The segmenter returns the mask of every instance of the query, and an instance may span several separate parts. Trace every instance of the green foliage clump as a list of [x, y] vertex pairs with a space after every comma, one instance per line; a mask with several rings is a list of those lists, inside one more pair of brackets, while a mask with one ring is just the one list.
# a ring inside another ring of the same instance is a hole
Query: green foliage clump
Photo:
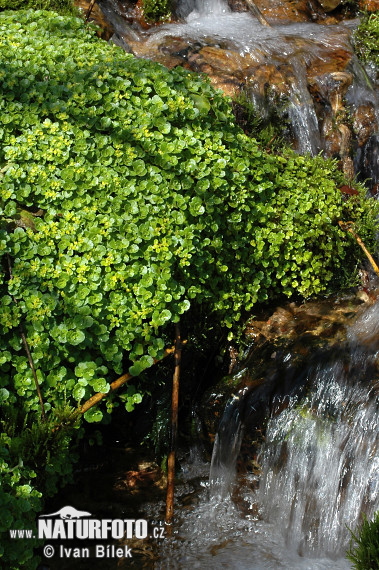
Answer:
[[[203, 80], [181, 68], [170, 71], [152, 62], [139, 60], [99, 40], [80, 20], [42, 11], [21, 11], [0, 13], [0, 260], [3, 268], [0, 274], [0, 405], [3, 410], [20, 409], [27, 423], [10, 418], [1, 443], [2, 500], [9, 512], [2, 525], [23, 529], [41, 506], [41, 493], [53, 493], [57, 486], [56, 476], [67, 476], [69, 439], [51, 439], [42, 424], [31, 421], [40, 413], [33, 375], [20, 333], [21, 325], [30, 348], [49, 423], [66, 404], [74, 408], [96, 392], [109, 393], [111, 380], [127, 370], [136, 377], [161, 356], [172, 335], [171, 327], [192, 305], [217, 315], [232, 334], [242, 314], [272, 296], [300, 294], [306, 296], [324, 292], [360, 251], [339, 228], [338, 219], [353, 219], [368, 245], [374, 238], [376, 208], [361, 196], [345, 203], [335, 183], [340, 181], [334, 163], [290, 154], [278, 156], [264, 152], [256, 140], [247, 138], [235, 124], [229, 100]], [[128, 412], [142, 400], [142, 391], [130, 384], [122, 399]], [[106, 409], [92, 408], [84, 415], [89, 422], [98, 422], [119, 402], [108, 398]], [[10, 561], [15, 555], [13, 549], [4, 551]], [[45, 462], [53, 471], [40, 470]], [[27, 547], [23, 556], [31, 556]]]
[[367, 12], [363, 14], [360, 24], [354, 34], [354, 41], [356, 50], [360, 58], [365, 62], [371, 62], [379, 69], [379, 11], [371, 12]]
[[32, 9], [37, 10], [50, 10], [55, 11], [61, 14], [66, 15], [74, 14], [76, 10], [73, 3], [73, 0], [0, 0], [0, 11], [7, 10]]
[[145, 19], [148, 23], [155, 23], [167, 21], [171, 18], [171, 0], [143, 0], [143, 12]]
[[362, 525], [354, 532], [351, 531], [352, 537], [349, 550], [347, 553], [347, 557], [353, 564], [353, 568], [357, 570], [379, 570], [379, 510], [374, 516], [373, 520], [369, 521], [364, 517]]
[[[1, 278], [0, 325], [4, 343], [0, 355], [0, 380], [5, 401], [15, 406], [20, 399], [27, 410], [37, 411], [39, 405], [31, 371], [18, 330], [21, 322], [31, 350], [47, 411], [66, 402], [76, 405], [96, 392], [108, 393], [111, 378], [127, 369], [136, 377], [163, 354], [169, 325], [196, 303], [218, 313], [224, 325], [232, 330], [243, 312], [273, 296], [299, 294], [307, 296], [324, 292], [343, 264], [351, 263], [352, 244], [338, 227], [338, 220], [353, 216], [359, 232], [361, 218], [375, 219], [372, 203], [361, 198], [349, 212], [333, 179], [337, 177], [333, 163], [292, 154], [277, 157], [263, 152], [256, 141], [245, 136], [235, 124], [229, 101], [208, 83], [181, 68], [172, 71], [152, 62], [139, 60], [97, 39], [80, 20], [42, 12], [2, 13], [1, 18], [0, 172], [2, 186], [0, 244], [4, 272]], [[87, 421], [101, 421], [103, 410], [92, 408], [86, 414]], [[128, 410], [142, 399], [138, 391], [126, 399]]]
[[[42, 509], [44, 499], [54, 495], [60, 487], [71, 479], [73, 462], [77, 459], [72, 450], [73, 426], [62, 428], [61, 424], [70, 412], [70, 409], [51, 415], [48, 421], [42, 422], [39, 415], [33, 413], [25, 414], [23, 410], [8, 406], [2, 406], [2, 414], [0, 444], [0, 470], [1, 474], [0, 493], [1, 516], [0, 527], [0, 561], [9, 569], [28, 568], [35, 568], [38, 562], [33, 554], [33, 549], [41, 543], [36, 537], [36, 515]], [[11, 538], [9, 530], [23, 529], [32, 531], [34, 538]]]

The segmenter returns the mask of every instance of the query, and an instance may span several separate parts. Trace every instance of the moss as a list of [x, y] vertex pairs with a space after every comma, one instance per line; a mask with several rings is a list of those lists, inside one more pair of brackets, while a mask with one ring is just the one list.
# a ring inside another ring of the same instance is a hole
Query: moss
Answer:
[[152, 23], [163, 22], [169, 20], [171, 16], [171, 4], [170, 0], [143, 0], [143, 11], [146, 22]]
[[361, 22], [354, 35], [355, 48], [360, 59], [364, 62], [371, 62], [377, 67], [379, 67], [379, 11], [370, 13], [366, 12], [362, 17]]

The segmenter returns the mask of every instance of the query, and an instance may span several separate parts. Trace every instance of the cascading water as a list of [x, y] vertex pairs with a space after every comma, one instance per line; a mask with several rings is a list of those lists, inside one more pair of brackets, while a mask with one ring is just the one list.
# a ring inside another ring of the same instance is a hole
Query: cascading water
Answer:
[[[291, 5], [279, 0], [273, 0], [263, 16], [252, 0], [245, 0], [249, 12], [233, 12], [226, 0], [182, 0], [177, 3], [176, 14], [182, 22], [166, 24], [144, 31], [126, 24], [123, 32], [116, 0], [99, 0], [116, 31], [114, 42], [139, 56], [154, 59], [168, 65], [183, 65], [192, 69], [209, 73], [217, 85], [231, 92], [242, 85], [251, 98], [259, 107], [270, 106], [289, 124], [289, 133], [295, 149], [301, 153], [317, 154], [322, 151], [341, 160], [345, 173], [351, 177], [358, 172], [362, 180], [371, 180], [371, 191], [377, 193], [379, 181], [378, 160], [379, 104], [370, 80], [358, 63], [352, 48], [351, 34], [358, 21], [348, 21], [333, 25], [315, 24], [298, 17], [298, 21], [291, 23]], [[352, 81], [346, 93], [345, 84], [335, 91], [334, 80], [339, 74], [351, 76]], [[131, 20], [130, 14], [123, 19]], [[355, 129], [351, 129], [351, 119]], [[282, 19], [276, 17], [280, 12]]]
[[[150, 33], [141, 55], [152, 53], [174, 37], [185, 38], [189, 45], [199, 42], [205, 46], [226, 46], [232, 59], [235, 52], [246, 61], [246, 68], [236, 71], [246, 78], [246, 87], [253, 102], [263, 97], [264, 105], [269, 105], [268, 98], [274, 97], [273, 105], [277, 107], [279, 98], [280, 102], [278, 112], [288, 119], [293, 133], [294, 145], [299, 153], [316, 155], [322, 148], [318, 123], [314, 103], [307, 85], [307, 75], [313, 61], [323, 61], [326, 52], [348, 52], [352, 49], [349, 42], [349, 29], [342, 25], [331, 29], [313, 24], [294, 24], [271, 27], [263, 26], [249, 13], [232, 13], [224, 0], [198, 0], [194, 10], [188, 14], [184, 24], [172, 24]], [[271, 81], [270, 73], [256, 85], [256, 78], [262, 74], [257, 68], [263, 69], [266, 65], [282, 78], [275, 84], [269, 85], [270, 95], [261, 92]]]
[[[214, 496], [226, 497], [230, 491], [235, 478], [235, 465], [240, 449], [243, 432], [241, 413], [241, 404], [244, 398], [244, 390], [241, 393], [234, 397], [228, 402], [219, 426], [215, 439], [211, 463], [210, 476], [211, 493]], [[223, 445], [219, 444], [222, 440]]]
[[302, 154], [310, 153], [314, 157], [321, 149], [321, 144], [319, 132], [318, 122], [313, 102], [307, 87], [306, 74], [305, 67], [300, 60], [294, 57], [291, 62], [294, 75], [294, 79], [289, 87], [289, 93], [288, 114], [298, 145], [298, 151]]
[[371, 190], [374, 195], [379, 193], [379, 98], [368, 76], [359, 64], [355, 58], [351, 62], [351, 69], [354, 79], [346, 94], [346, 99], [354, 117], [358, 114], [360, 109], [366, 110], [366, 123], [369, 121], [373, 126], [373, 134], [362, 144], [358, 146], [355, 156], [355, 171], [360, 173], [360, 179], [367, 182]]
[[351, 385], [340, 362], [322, 368], [316, 373], [315, 385], [308, 397], [299, 401], [295, 399], [287, 409], [278, 416], [270, 419], [266, 434], [266, 441], [262, 457], [262, 473], [258, 495], [258, 501], [262, 508], [263, 516], [269, 521], [275, 521], [283, 530], [286, 544], [301, 555], [316, 555], [325, 554], [331, 557], [343, 554], [348, 542], [349, 532], [346, 525], [353, 529], [359, 522], [363, 512], [370, 518], [379, 507], [379, 455], [377, 451], [379, 424], [377, 403], [364, 386]]
[[[365, 514], [369, 519], [379, 508], [379, 408], [377, 372], [379, 349], [379, 301], [362, 314], [349, 329], [346, 343], [317, 352], [307, 366], [284, 354], [276, 375], [271, 369], [266, 382], [253, 389], [245, 388], [227, 404], [215, 442], [209, 483], [205, 487], [195, 507], [183, 516], [178, 532], [178, 541], [163, 551], [164, 568], [226, 568], [242, 570], [284, 569], [299, 570], [346, 570], [351, 567], [344, 555], [350, 539], [349, 528], [355, 528]], [[261, 466], [261, 475], [237, 475], [235, 466], [244, 427], [246, 447], [253, 418], [259, 406], [265, 408], [271, 400], [271, 412], [266, 423], [266, 435], [258, 459]]]

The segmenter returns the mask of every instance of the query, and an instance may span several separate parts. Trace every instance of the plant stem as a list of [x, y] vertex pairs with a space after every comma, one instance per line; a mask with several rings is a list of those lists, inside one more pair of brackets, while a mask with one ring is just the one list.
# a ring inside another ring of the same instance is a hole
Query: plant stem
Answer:
[[374, 270], [379, 278], [379, 268], [362, 240], [357, 233], [353, 230], [354, 225], [353, 222], [348, 222], [338, 221], [339, 224], [342, 230], [349, 232], [354, 238], [360, 246], [366, 255], [370, 262]]
[[30, 350], [22, 325], [20, 325], [20, 330], [21, 338], [23, 342], [25, 348], [29, 363], [33, 376], [40, 405], [41, 409], [41, 413], [42, 421], [46, 420], [44, 405], [40, 388], [36, 372], [33, 359]]
[[[110, 393], [115, 391], [132, 378], [135, 378], [130, 373], [126, 373], [114, 381], [110, 385], [110, 389], [108, 393], [99, 392], [95, 394], [90, 398], [76, 410], [72, 414], [64, 423], [64, 426], [76, 420], [80, 416], [82, 415], [91, 408], [96, 405]], [[154, 359], [153, 365], [161, 361], [168, 356], [175, 352], [175, 346], [165, 349], [164, 353], [162, 357]], [[57, 430], [61, 428], [63, 424], [59, 425], [53, 431]], [[184, 345], [188, 342], [185, 340], [181, 343]]]
[[85, 22], [88, 22], [90, 16], [93, 9], [94, 5], [96, 1], [97, 0], [91, 0], [90, 4], [87, 11], [85, 18]]
[[[28, 360], [32, 373], [36, 387], [38, 397], [41, 409], [41, 413], [42, 421], [45, 421], [46, 417], [45, 413], [44, 404], [35, 368], [34, 363], [30, 349], [22, 324], [20, 323], [19, 327], [20, 331], [20, 335], [24, 345], [26, 352]], [[7, 254], [8, 267], [10, 279], [10, 282], [13, 278], [13, 275], [11, 261], [9, 254]], [[19, 304], [17, 300], [12, 294], [11, 296], [15, 304]]]
[[168, 459], [168, 479], [167, 486], [166, 509], [166, 516], [165, 520], [166, 532], [168, 536], [172, 535], [173, 506], [174, 494], [175, 462], [175, 455], [177, 435], [178, 419], [178, 403], [179, 387], [180, 367], [182, 346], [180, 336], [180, 329], [178, 324], [176, 324], [175, 355], [175, 369], [173, 377], [172, 400], [171, 434], [171, 447]]
[[[98, 403], [104, 398], [111, 392], [116, 390], [132, 378], [134, 377], [130, 373], [126, 373], [114, 381], [110, 385], [110, 389], [108, 393], [104, 393], [100, 392], [95, 394], [80, 407], [74, 414], [83, 414], [91, 408]], [[171, 347], [166, 349], [162, 357], [154, 360], [154, 364], [162, 360], [175, 352], [175, 347]]]

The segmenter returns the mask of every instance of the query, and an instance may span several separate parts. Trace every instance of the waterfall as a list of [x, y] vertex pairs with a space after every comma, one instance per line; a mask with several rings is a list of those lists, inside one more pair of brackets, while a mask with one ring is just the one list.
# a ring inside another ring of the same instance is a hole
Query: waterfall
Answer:
[[243, 432], [241, 417], [241, 405], [244, 399], [244, 389], [240, 394], [233, 396], [227, 404], [216, 435], [214, 444], [209, 478], [211, 487], [211, 494], [214, 496], [225, 497], [230, 491], [235, 478], [235, 467], [241, 444]]
[[266, 434], [266, 441], [262, 455], [262, 474], [258, 497], [265, 517], [282, 527], [287, 545], [302, 555], [315, 555], [326, 554], [331, 557], [343, 553], [349, 538], [348, 526], [353, 529], [359, 522], [363, 512], [370, 518], [379, 507], [379, 473], [378, 434], [379, 426], [378, 403], [367, 388], [349, 381], [340, 361], [332, 365], [320, 367], [316, 374], [313, 388], [307, 398], [299, 401], [294, 399], [289, 407], [278, 416], [270, 419]]
[[212, 15], [217, 15], [231, 12], [226, 0], [196, 0], [195, 4], [196, 8], [195, 8], [197, 13], [200, 17]]
[[291, 60], [294, 78], [292, 82], [289, 86], [289, 103], [288, 114], [298, 147], [297, 151], [303, 154], [309, 153], [314, 157], [321, 149], [321, 145], [318, 122], [312, 98], [307, 87], [306, 70], [304, 63], [295, 58]]
[[359, 173], [360, 180], [366, 181], [373, 194], [379, 194], [379, 101], [378, 96], [367, 73], [362, 67], [355, 56], [351, 62], [350, 66], [354, 79], [352, 84], [347, 91], [346, 98], [355, 123], [362, 124], [361, 129], [363, 133], [368, 124], [371, 125], [371, 135], [364, 137], [360, 142], [360, 137], [358, 132], [358, 147], [355, 156], [355, 171]]
[[266, 530], [270, 527], [270, 536], [280, 536], [290, 556], [298, 556], [292, 567], [301, 568], [300, 560], [317, 559], [321, 565], [314, 563], [309, 568], [325, 568], [321, 558], [342, 560], [350, 538], [350, 529], [354, 529], [365, 515], [370, 519], [379, 508], [379, 386], [375, 378], [379, 347], [379, 303], [377, 302], [360, 316], [347, 332], [347, 341], [341, 346], [317, 355], [305, 369], [302, 380], [296, 385], [293, 368], [290, 384], [294, 387], [292, 391], [283, 390], [275, 395], [273, 386], [279, 380], [287, 386], [290, 369], [271, 375], [264, 393], [261, 385], [256, 393], [243, 389], [228, 402], [215, 440], [210, 477], [210, 494], [212, 502], [225, 501], [232, 491], [236, 472], [236, 463], [242, 439], [242, 425], [261, 403], [271, 399], [271, 413], [268, 419], [265, 438], [259, 457], [261, 472], [258, 490], [249, 500], [256, 502]]

